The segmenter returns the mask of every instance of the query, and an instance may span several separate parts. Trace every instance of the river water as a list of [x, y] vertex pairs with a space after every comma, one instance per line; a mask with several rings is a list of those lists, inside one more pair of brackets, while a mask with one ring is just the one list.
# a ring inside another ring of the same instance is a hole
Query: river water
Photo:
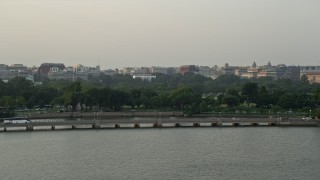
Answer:
[[237, 179], [241, 180], [254, 179], [298, 179], [320, 179], [320, 128], [306, 127], [289, 127], [285, 128], [277, 127], [252, 127], [248, 128], [186, 128], [140, 129], [76, 130], [43, 131], [25, 132], [0, 132], [0, 179], [21, 179], [25, 180], [44, 179], [160, 179]]

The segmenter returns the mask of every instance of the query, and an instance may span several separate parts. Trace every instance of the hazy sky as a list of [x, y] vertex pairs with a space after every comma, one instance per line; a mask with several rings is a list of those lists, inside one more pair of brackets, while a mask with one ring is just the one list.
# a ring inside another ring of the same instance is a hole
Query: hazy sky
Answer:
[[80, 64], [93, 66], [99, 63], [103, 69], [128, 66], [177, 66], [186, 64], [207, 65], [222, 65], [227, 62], [231, 65], [251, 65], [254, 60], [260, 65], [266, 64], [269, 60], [273, 64], [284, 63], [290, 65], [318, 65], [320, 58], [320, 0], [0, 0], [0, 63], [8, 64], [19, 63], [38, 66], [44, 62], [61, 62], [67, 65]]

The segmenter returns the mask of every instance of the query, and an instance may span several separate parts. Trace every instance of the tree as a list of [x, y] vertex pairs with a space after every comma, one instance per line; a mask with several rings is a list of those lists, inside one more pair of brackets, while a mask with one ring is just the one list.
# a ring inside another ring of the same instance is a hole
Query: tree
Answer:
[[257, 107], [269, 107], [270, 105], [271, 103], [272, 105], [272, 100], [270, 95], [265, 86], [261, 86], [258, 91], [257, 102], [256, 100]]
[[131, 104], [132, 108], [137, 107], [139, 107], [141, 104], [141, 92], [142, 94], [141, 90], [135, 89], [134, 89], [130, 91]]
[[53, 99], [54, 99], [57, 94], [57, 89], [56, 89], [52, 87], [44, 86], [37, 89], [37, 91], [36, 96], [35, 96], [38, 103], [40, 102], [38, 101], [41, 101], [46, 105], [50, 104]]
[[166, 93], [164, 93], [157, 96], [154, 96], [151, 100], [152, 106], [156, 108], [163, 108], [170, 107], [171, 105], [171, 99], [170, 94]]
[[25, 99], [29, 99], [34, 93], [35, 92], [35, 88], [32, 82], [33, 81], [26, 80], [25, 78], [21, 77], [16, 77], [10, 80], [9, 81], [7, 85], [7, 95], [10, 96], [21, 96], [25, 98]]
[[222, 75], [218, 77], [218, 78], [214, 80], [214, 82], [219, 83], [227, 84], [231, 84], [237, 82], [239, 82], [241, 80], [240, 77], [232, 74], [228, 75]]
[[201, 98], [197, 99], [197, 95], [189, 88], [179, 88], [174, 90], [173, 90], [171, 94], [171, 97], [173, 104], [179, 106], [181, 111], [183, 111], [185, 105], [190, 105], [195, 102], [200, 100], [199, 99]]
[[304, 74], [300, 77], [300, 80], [303, 85], [304, 84], [309, 84], [310, 83], [307, 76]]
[[0, 99], [2, 95], [3, 96], [7, 93], [6, 88], [7, 90], [7, 86], [6, 83], [4, 83], [0, 78]]
[[305, 94], [299, 94], [301, 95], [297, 95], [295, 101], [296, 99], [296, 107], [299, 108], [308, 107], [312, 107], [316, 104], [315, 103], [311, 95]]
[[250, 82], [246, 82], [242, 87], [242, 94], [243, 98], [247, 101], [248, 106], [249, 106], [251, 102], [252, 103], [256, 102], [256, 101], [258, 94], [258, 87], [256, 83]]
[[315, 115], [319, 120], [320, 118], [320, 109], [316, 109], [315, 114]]
[[64, 101], [65, 106], [67, 106], [71, 105], [73, 110], [75, 110], [78, 103], [81, 103], [81, 98], [83, 97], [81, 93], [81, 91], [82, 87], [80, 82], [74, 82], [72, 83], [66, 87], [65, 88], [64, 95], [65, 103]]
[[15, 99], [15, 105], [17, 108], [21, 108], [25, 106], [26, 105], [26, 101], [25, 101], [24, 97], [20, 96], [17, 96]]
[[37, 103], [35, 96], [33, 96], [29, 98], [26, 103], [26, 107], [29, 109], [32, 109]]
[[208, 110], [208, 106], [206, 102], [207, 101], [202, 101], [200, 104], [200, 112], [207, 112]]
[[151, 89], [149, 88], [145, 89], [143, 89], [141, 95], [141, 102], [144, 106], [146, 108], [151, 108], [152, 104], [152, 101], [151, 101], [153, 97], [157, 96], [157, 93]]
[[11, 96], [3, 96], [0, 100], [0, 106], [6, 107], [8, 109], [14, 109], [15, 107], [15, 103], [16, 105], [14, 98]]
[[315, 95], [313, 95], [314, 97], [315, 102], [318, 106], [320, 103], [320, 88], [317, 88], [313, 94]]
[[282, 95], [279, 99], [278, 103], [277, 104], [281, 107], [287, 109], [291, 109], [289, 108], [293, 109], [296, 108], [296, 95], [289, 93]]
[[123, 106], [129, 103], [129, 94], [122, 91], [114, 90], [112, 90], [111, 93], [111, 104], [114, 111], [120, 111], [122, 107]]
[[15, 116], [15, 115], [14, 111], [12, 111], [6, 108], [2, 109], [0, 109], [0, 118], [4, 118], [11, 117]]
[[224, 95], [222, 102], [223, 100], [223, 103], [228, 105], [230, 107], [235, 107], [239, 105], [240, 103], [238, 102], [240, 102], [238, 97], [231, 95], [226, 95], [225, 97]]

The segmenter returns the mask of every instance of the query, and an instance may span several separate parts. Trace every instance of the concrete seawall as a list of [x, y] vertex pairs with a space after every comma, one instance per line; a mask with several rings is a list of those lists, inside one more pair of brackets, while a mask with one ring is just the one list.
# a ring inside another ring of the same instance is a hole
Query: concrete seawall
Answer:
[[29, 123], [1, 123], [0, 128], [3, 128], [3, 131], [13, 130], [17, 129], [30, 131], [39, 130], [44, 128], [47, 130], [68, 129], [107, 129], [130, 128], [171, 128], [190, 127], [194, 128], [207, 127], [234, 127], [232, 128], [241, 127], [276, 127], [274, 126], [283, 127], [320, 127], [320, 120], [310, 120], [306, 121], [299, 119], [286, 119], [283, 122], [282, 119], [260, 118], [262, 119], [254, 118], [244, 118], [240, 119], [224, 118], [215, 119], [215, 118], [150, 118], [137, 118], [127, 118], [85, 119], [72, 119], [51, 119], [33, 120]]

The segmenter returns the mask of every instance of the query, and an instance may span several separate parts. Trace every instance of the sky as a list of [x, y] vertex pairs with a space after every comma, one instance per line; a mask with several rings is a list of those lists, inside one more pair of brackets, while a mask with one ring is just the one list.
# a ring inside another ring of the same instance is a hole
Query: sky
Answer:
[[264, 65], [269, 61], [274, 65], [278, 64], [297, 65], [318, 65], [320, 60], [320, 0], [190, 0], [0, 0], [0, 64], [15, 64], [19, 63], [31, 66], [47, 62], [58, 63], [63, 63], [67, 65], [80, 64], [91, 66], [100, 65], [102, 69], [110, 69], [132, 66], [138, 67], [143, 66], [176, 66], [193, 64], [198, 65], [212, 66], [216, 65], [221, 66], [227, 63], [231, 65], [251, 65], [254, 60], [259, 65]]

